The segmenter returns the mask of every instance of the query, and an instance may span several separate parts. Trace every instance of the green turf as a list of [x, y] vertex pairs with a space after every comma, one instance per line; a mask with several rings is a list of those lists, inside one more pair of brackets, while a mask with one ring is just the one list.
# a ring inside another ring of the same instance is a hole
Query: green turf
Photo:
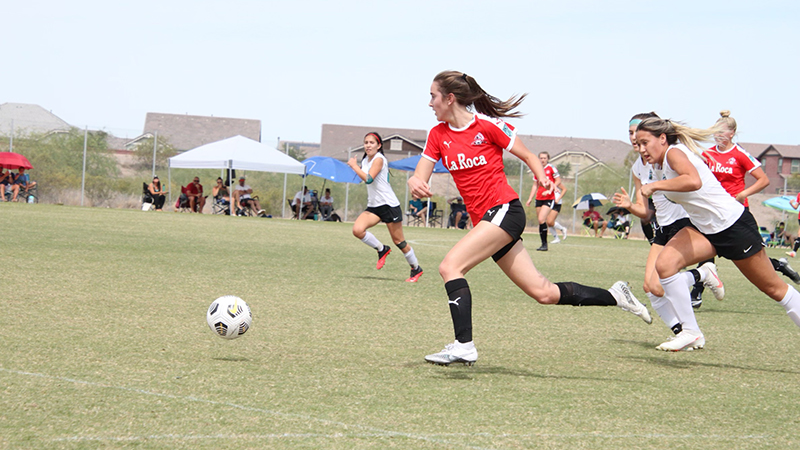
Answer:
[[[670, 335], [658, 318], [651, 326], [617, 308], [541, 306], [521, 293], [490, 260], [467, 275], [473, 294], [475, 340], [481, 356], [475, 367], [425, 365], [423, 358], [453, 339], [447, 301], [436, 266], [464, 231], [415, 228], [404, 229], [426, 273], [417, 284], [403, 283], [410, 270], [397, 250], [382, 271], [375, 271], [376, 253], [353, 237], [347, 224], [1, 203], [3, 309], [0, 339], [0, 448], [171, 448], [192, 449], [335, 448], [509, 449], [530, 448], [603, 449], [634, 448], [704, 449], [799, 448], [800, 332], [780, 307], [753, 288], [727, 260], [718, 263], [728, 296], [721, 304], [709, 296], [697, 316], [708, 340], [706, 350], [669, 354], [653, 349]], [[647, 243], [571, 237], [545, 254], [531, 251], [539, 245], [537, 234], [524, 236], [538, 269], [554, 281], [569, 280], [607, 287], [618, 279], [629, 280], [639, 296]], [[253, 328], [242, 338], [227, 342], [212, 335], [204, 319], [210, 301], [226, 293], [243, 297], [253, 309]], [[378, 225], [372, 232], [388, 244], [387, 228]]]

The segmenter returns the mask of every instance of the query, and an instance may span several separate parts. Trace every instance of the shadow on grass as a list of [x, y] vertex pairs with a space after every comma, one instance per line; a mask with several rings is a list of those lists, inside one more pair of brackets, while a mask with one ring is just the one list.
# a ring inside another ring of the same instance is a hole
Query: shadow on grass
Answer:
[[[729, 369], [744, 371], [783, 374], [800, 375], [800, 371], [783, 369], [770, 369], [759, 367], [751, 367], [720, 363], [709, 363], [686, 360], [666, 359], [663, 357], [654, 356], [642, 357], [627, 356], [622, 358], [669, 368], [678, 369], [704, 368]], [[702, 350], [697, 350], [691, 353], [702, 352]], [[666, 355], [672, 353], [664, 353]]]
[[391, 278], [387, 277], [373, 276], [354, 276], [353, 278], [368, 280], [388, 281], [395, 282], [405, 282], [405, 279]]
[[[570, 375], [544, 374], [522, 369], [511, 369], [500, 366], [490, 366], [477, 364], [473, 366], [466, 366], [462, 364], [452, 364], [449, 366], [435, 366], [439, 370], [432, 375], [442, 378], [453, 380], [473, 380], [474, 376], [479, 375], [504, 375], [516, 377], [521, 377], [541, 379], [564, 380], [572, 380], [595, 381], [607, 382], [611, 381], [616, 382], [643, 384], [643, 381], [631, 380], [621, 380], [617, 378], [591, 377], [574, 376]], [[426, 365], [434, 366], [428, 363], [410, 363], [405, 366], [412, 367]]]

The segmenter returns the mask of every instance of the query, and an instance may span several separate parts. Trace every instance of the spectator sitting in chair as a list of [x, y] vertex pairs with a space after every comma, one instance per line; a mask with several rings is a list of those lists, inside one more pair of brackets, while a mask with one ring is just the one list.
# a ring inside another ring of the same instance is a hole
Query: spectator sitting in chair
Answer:
[[770, 234], [770, 240], [774, 246], [784, 246], [793, 241], [793, 236], [787, 232], [784, 221], [775, 226], [775, 230]]
[[312, 206], [312, 199], [307, 186], [304, 187], [303, 191], [298, 191], [295, 195], [292, 201], [291, 205], [296, 215], [299, 219], [301, 213], [305, 213], [302, 218], [303, 220], [308, 219], [310, 215], [314, 213]]
[[411, 214], [423, 220], [427, 211], [428, 205], [427, 201], [422, 201], [424, 200], [415, 198], [409, 201], [410, 210], [410, 214]]
[[212, 194], [214, 199], [218, 201], [223, 200], [226, 204], [230, 201], [230, 197], [229, 193], [228, 188], [224, 183], [222, 178], [218, 177], [216, 181], [216, 185], [212, 189]]
[[153, 205], [156, 211], [162, 211], [163, 207], [166, 197], [165, 197], [163, 188], [158, 177], [156, 175], [148, 186], [148, 191], [153, 200]]
[[6, 200], [6, 192], [12, 192], [12, 187], [14, 184], [14, 176], [10, 169], [6, 172], [3, 171], [2, 167], [0, 167], [0, 201], [5, 202]]
[[630, 229], [630, 223], [627, 217], [616, 212], [612, 212], [611, 217], [608, 223], [608, 227], [614, 230], [623, 234], [622, 238], [627, 240]]
[[186, 194], [189, 201], [190, 206], [190, 210], [194, 212], [201, 213], [205, 205], [205, 197], [203, 194], [203, 187], [200, 183], [198, 177], [194, 177], [193, 182], [186, 187]]
[[12, 197], [11, 201], [17, 201], [18, 196], [20, 191], [23, 190], [23, 198], [27, 197], [28, 191], [36, 185], [36, 181], [30, 181], [29, 174], [25, 173], [25, 169], [20, 166], [18, 174], [14, 176], [14, 181], [12, 185]]
[[590, 229], [594, 229], [595, 233], [595, 237], [602, 238], [605, 231], [608, 225], [603, 219], [600, 213], [594, 210], [594, 206], [590, 205], [588, 210], [583, 215], [584, 225]]
[[326, 188], [323, 196], [319, 199], [319, 203], [320, 213], [322, 216], [322, 220], [329, 220], [333, 209], [333, 199], [331, 196], [329, 188]]
[[467, 210], [462, 198], [457, 196], [449, 200], [451, 211], [448, 222], [448, 229], [452, 226], [456, 228], [465, 229], [469, 218]]
[[239, 181], [234, 190], [234, 200], [237, 207], [237, 214], [239, 209], [240, 210], [244, 211], [249, 208], [257, 215], [262, 215], [266, 212], [261, 207], [259, 201], [251, 196], [253, 191], [251, 187], [245, 183], [246, 177], [243, 175], [239, 177]]

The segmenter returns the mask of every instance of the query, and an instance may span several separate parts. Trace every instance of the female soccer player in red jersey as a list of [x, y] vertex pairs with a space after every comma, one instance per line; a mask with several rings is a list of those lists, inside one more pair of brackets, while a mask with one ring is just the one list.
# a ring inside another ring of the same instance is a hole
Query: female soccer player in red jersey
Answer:
[[405, 281], [412, 282], [417, 282], [423, 271], [419, 265], [413, 249], [405, 242], [402, 226], [402, 212], [399, 201], [393, 191], [389, 182], [388, 162], [383, 153], [382, 140], [378, 133], [370, 132], [364, 138], [364, 146], [365, 152], [360, 167], [354, 156], [347, 163], [367, 185], [368, 201], [366, 210], [359, 215], [352, 228], [353, 235], [378, 252], [378, 261], [375, 268], [380, 269], [384, 266], [386, 258], [391, 251], [390, 247], [381, 243], [368, 229], [382, 222], [386, 224], [394, 243], [403, 253], [411, 268], [410, 277]]
[[[541, 244], [537, 251], [548, 251], [547, 236], [548, 228], [557, 228], [555, 220], [561, 208], [561, 201], [566, 190], [563, 184], [558, 170], [549, 163], [550, 156], [548, 152], [540, 152], [538, 157], [543, 168], [544, 174], [552, 187], [548, 190], [534, 178], [535, 183], [526, 204], [528, 207], [535, 196], [535, 207], [537, 214]], [[561, 242], [558, 236], [555, 232], [554, 235], [555, 239], [553, 243]], [[562, 226], [558, 225], [564, 232], [564, 239], [566, 239], [566, 229]]]
[[519, 117], [520, 113], [514, 111], [525, 96], [503, 101], [486, 93], [473, 78], [461, 72], [448, 71], [437, 74], [430, 89], [431, 99], [429, 104], [440, 123], [430, 131], [423, 155], [408, 183], [414, 197], [424, 198], [433, 195], [427, 182], [439, 158], [450, 172], [473, 220], [480, 218], [474, 226], [447, 254], [438, 269], [444, 281], [456, 339], [440, 352], [426, 356], [426, 362], [447, 365], [456, 362], [472, 365], [479, 357], [472, 338], [471, 292], [465, 277], [467, 272], [490, 256], [511, 280], [528, 295], [543, 304], [617, 306], [640, 317], [648, 324], [652, 321], [646, 308], [631, 293], [626, 282], [619, 281], [608, 290], [571, 283], [552, 283], [538, 272], [521, 241], [526, 222], [524, 209], [515, 191], [509, 185], [504, 174], [503, 151], [507, 150], [527, 164], [537, 179], [548, 189], [552, 187], [545, 177], [540, 161], [516, 136], [514, 127], [504, 122], [502, 117]]
[[[714, 126], [719, 131], [713, 136], [716, 144], [703, 153], [709, 168], [725, 190], [746, 208], [749, 208], [748, 196], [759, 193], [769, 185], [769, 179], [761, 167], [761, 163], [750, 155], [747, 151], [732, 141], [737, 131], [737, 123], [728, 110], [723, 110]], [[779, 259], [770, 258], [773, 268], [791, 279], [796, 283], [800, 283], [800, 275], [790, 266], [785, 258]], [[695, 285], [693, 292], [693, 303], [703, 293], [702, 285]], [[748, 172], [757, 180], [750, 187], [746, 189], [745, 176]]]

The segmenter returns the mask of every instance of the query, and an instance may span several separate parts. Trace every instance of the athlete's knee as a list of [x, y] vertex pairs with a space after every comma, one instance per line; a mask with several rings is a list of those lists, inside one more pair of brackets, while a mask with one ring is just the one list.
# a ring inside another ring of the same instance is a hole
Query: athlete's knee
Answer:
[[364, 238], [366, 233], [366, 229], [362, 227], [354, 225], [352, 231], [353, 235], [357, 238], [359, 239], [363, 239]]
[[680, 269], [679, 263], [666, 258], [659, 257], [655, 264], [655, 268], [659, 278], [662, 279], [667, 278], [676, 274], [677, 274]]

